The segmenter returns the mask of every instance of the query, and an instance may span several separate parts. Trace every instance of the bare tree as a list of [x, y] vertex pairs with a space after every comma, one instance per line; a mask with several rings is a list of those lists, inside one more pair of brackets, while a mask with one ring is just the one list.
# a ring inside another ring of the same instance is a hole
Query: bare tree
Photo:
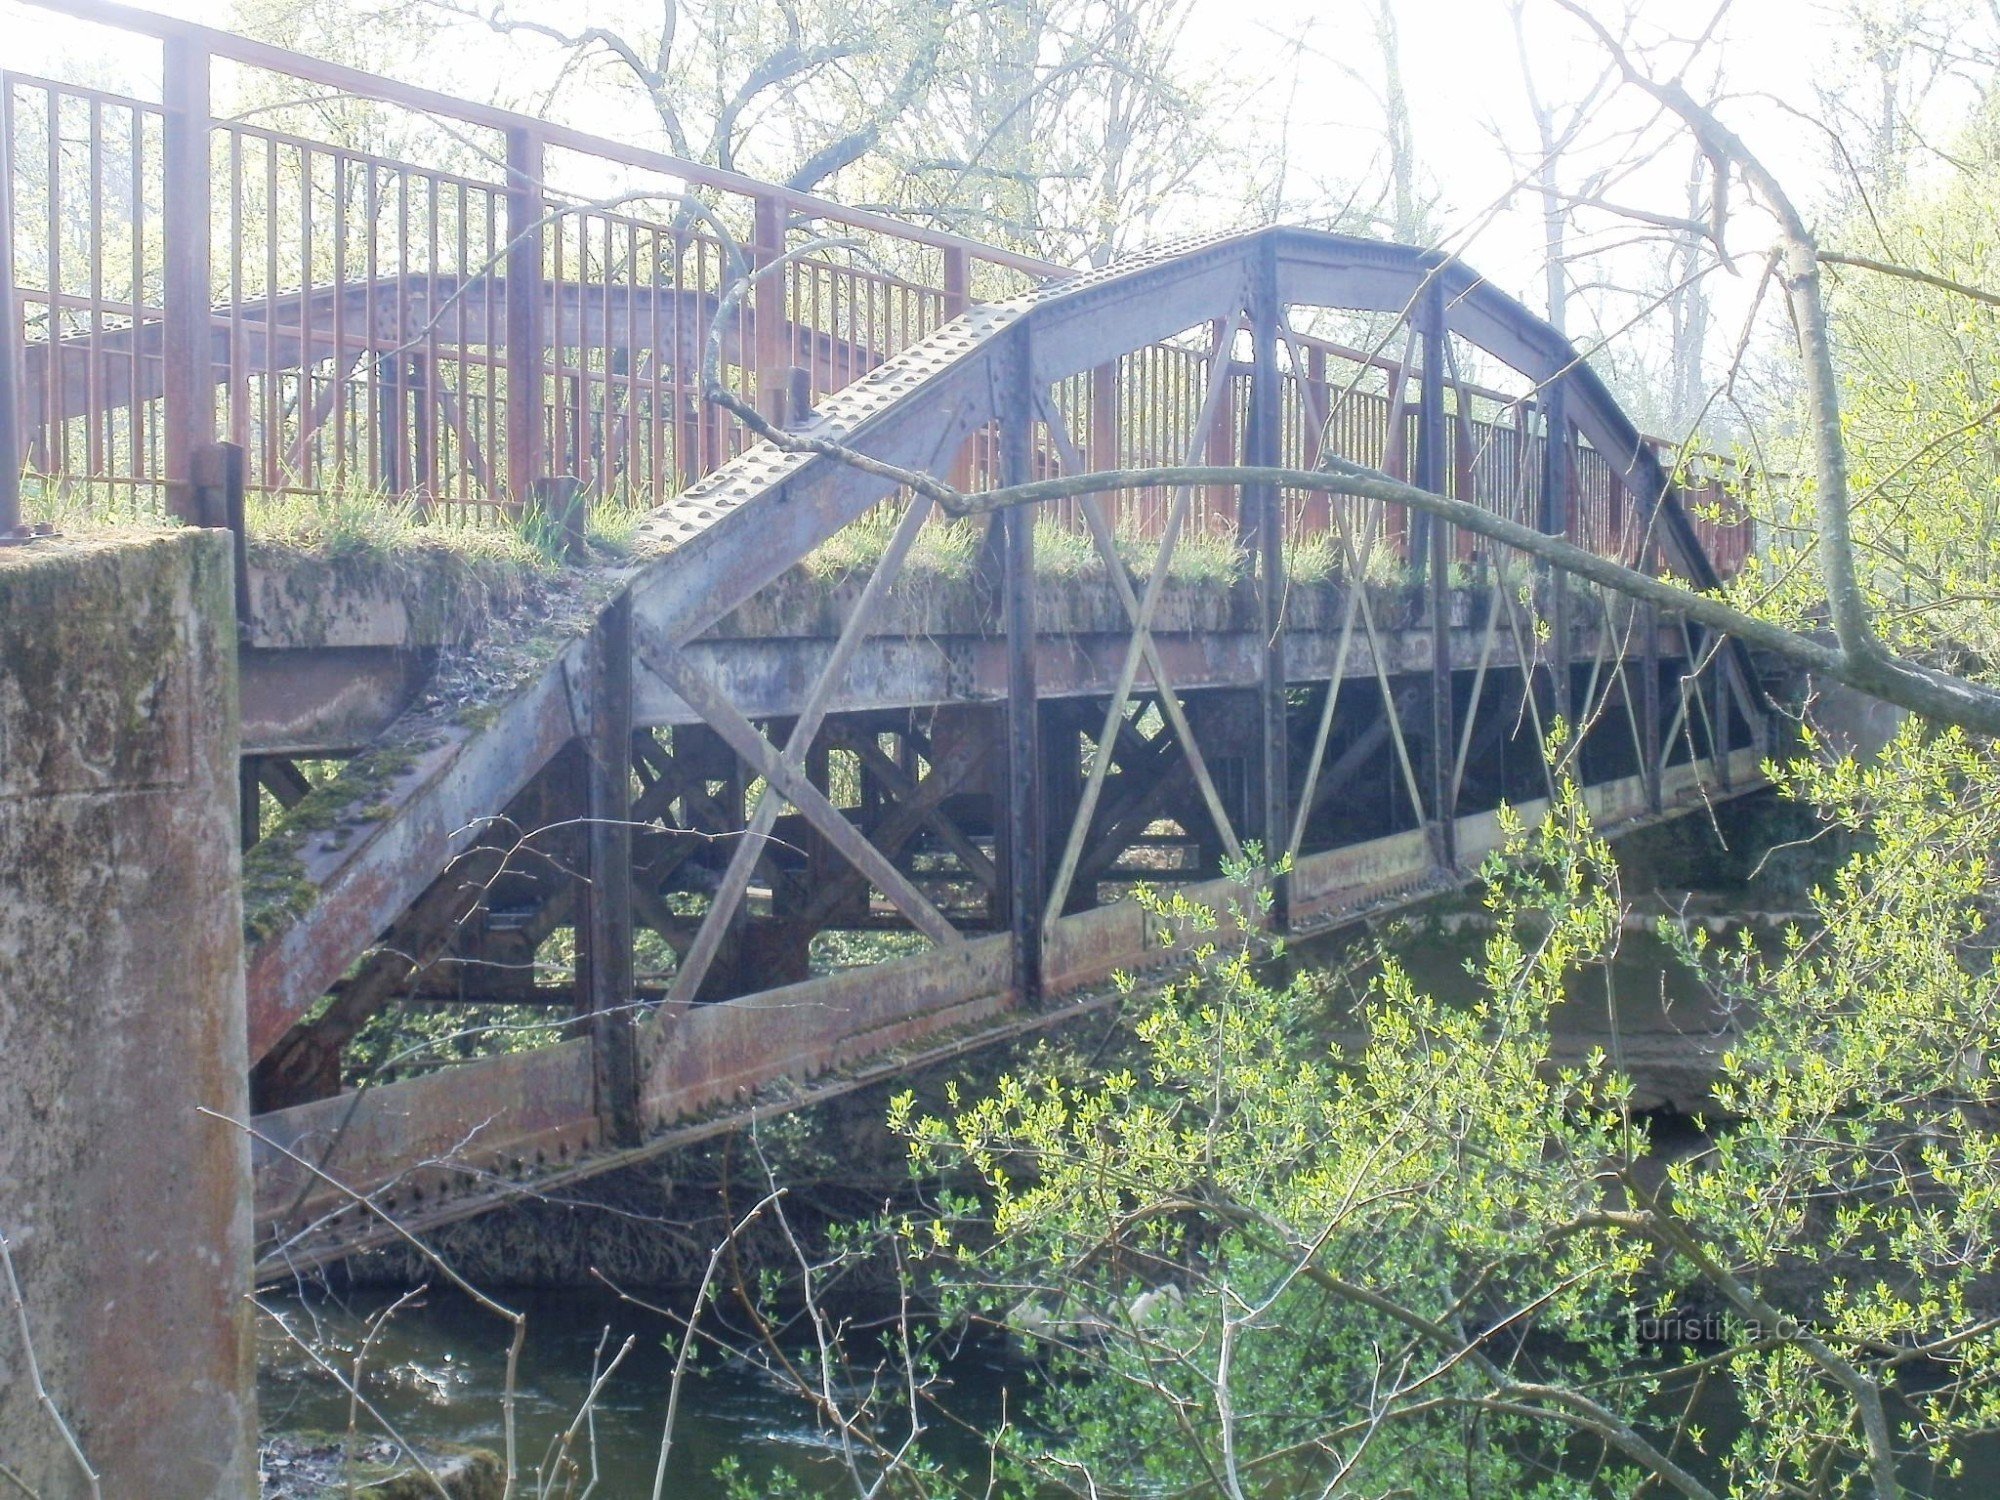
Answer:
[[729, 170], [765, 176], [800, 190], [818, 190], [881, 147], [885, 130], [920, 100], [935, 82], [946, 33], [966, 8], [955, 0], [887, 0], [868, 6], [747, 0], [659, 0], [653, 15], [618, 24], [578, 24], [566, 9], [525, 0], [482, 7], [454, 0], [422, 0], [427, 10], [531, 44], [554, 64], [553, 85], [531, 106], [546, 112], [588, 89], [601, 105], [606, 95], [633, 100], [671, 153]]
[[[1186, 32], [1193, 0], [997, 0], [970, 13], [951, 33], [944, 83], [901, 123], [882, 202], [969, 234], [1022, 248], [1068, 263], [1104, 264], [1151, 233], [1169, 202], [1186, 208], [1190, 184], [1220, 178], [1228, 123], [1248, 86], [1211, 63], [1198, 71], [1187, 53]], [[1234, 211], [1249, 197], [1220, 189]]]
[[[1015, 505], [1149, 486], [1269, 484], [1285, 489], [1376, 499], [1424, 512], [1630, 598], [1679, 611], [1689, 619], [1928, 718], [1990, 734], [2000, 733], [2000, 689], [1894, 654], [1876, 631], [1858, 576], [1839, 393], [1822, 287], [1819, 243], [1793, 199], [1751, 148], [1687, 87], [1685, 67], [1663, 79], [1652, 74], [1634, 49], [1575, 0], [1554, 2], [1581, 22], [1613, 61], [1626, 84], [1681, 122], [1716, 173], [1710, 221], [1699, 229], [1722, 255], [1728, 184], [1735, 180], [1778, 221], [1779, 243], [1771, 273], [1783, 286], [1798, 333], [1818, 530], [1817, 558], [1834, 639], [1830, 645], [1724, 601], [1616, 562], [1463, 501], [1425, 491], [1364, 466], [1328, 456], [1317, 470], [1238, 465], [1170, 466], [1068, 475], [967, 495], [934, 476], [872, 458], [831, 439], [779, 430], [726, 388], [719, 376], [719, 341], [712, 335], [704, 369], [704, 397], [730, 411], [759, 436], [788, 451], [814, 453], [897, 482], [955, 515], [988, 513]], [[1653, 226], [1688, 227], [1688, 221], [1639, 211], [1637, 217]], [[723, 318], [747, 287], [740, 281], [724, 299]], [[1918, 274], [1881, 262], [1875, 268], [1892, 275]]]
[[1376, 0], [1371, 17], [1382, 71], [1381, 100], [1391, 199], [1390, 237], [1405, 242], [1423, 242], [1429, 237], [1422, 232], [1422, 216], [1417, 187], [1417, 151], [1402, 67], [1400, 29], [1395, 0]]

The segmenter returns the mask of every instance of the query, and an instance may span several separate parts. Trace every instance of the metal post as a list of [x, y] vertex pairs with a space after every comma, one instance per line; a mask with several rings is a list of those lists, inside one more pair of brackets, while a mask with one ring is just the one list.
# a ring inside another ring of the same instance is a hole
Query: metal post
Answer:
[[786, 317], [785, 272], [769, 270], [785, 253], [786, 213], [783, 199], [769, 193], [754, 198], [754, 239], [751, 261], [754, 271], [766, 272], [755, 281], [750, 300], [753, 322], [753, 358], [759, 411], [769, 420], [782, 426], [787, 419], [784, 407], [788, 371], [793, 361], [785, 333]]
[[[1243, 516], [1256, 557], [1259, 615], [1263, 652], [1259, 682], [1261, 756], [1257, 767], [1258, 803], [1253, 816], [1265, 858], [1275, 864], [1285, 849], [1289, 837], [1288, 734], [1284, 621], [1285, 581], [1283, 501], [1276, 485], [1245, 486], [1242, 502]], [[1281, 462], [1279, 345], [1281, 321], [1274, 250], [1267, 245], [1258, 256], [1252, 311], [1254, 355], [1244, 448], [1250, 465], [1275, 467]], [[1273, 919], [1282, 932], [1286, 922], [1286, 881], [1277, 881]]]
[[944, 251], [943, 282], [943, 313], [947, 320], [957, 317], [969, 310], [971, 302], [970, 252], [962, 246], [949, 246]]
[[233, 541], [234, 596], [239, 635], [247, 630], [250, 611], [250, 594], [247, 555], [246, 491], [247, 461], [245, 449], [236, 443], [218, 442], [199, 447], [190, 457], [183, 518], [192, 525], [230, 530]]
[[405, 420], [407, 409], [401, 376], [402, 362], [397, 356], [382, 356], [375, 361], [375, 403], [377, 486], [386, 495], [399, 495], [405, 490], [402, 457], [406, 445]]
[[544, 324], [544, 151], [540, 138], [525, 126], [507, 131], [505, 293], [506, 429], [508, 462], [507, 493], [510, 508], [517, 516], [524, 510], [535, 482], [547, 476], [544, 443], [544, 350], [547, 342]]
[[216, 412], [211, 320], [210, 235], [210, 54], [195, 42], [177, 36], [166, 41], [163, 50], [163, 221], [164, 229], [163, 338], [164, 433], [168, 511], [195, 524], [192, 463], [196, 452], [215, 440]]
[[[1042, 975], [1042, 918], [1045, 895], [1040, 786], [1040, 750], [1035, 653], [1034, 511], [1017, 505], [1001, 512], [1003, 563], [1003, 620], [1007, 644], [1006, 860], [1009, 923], [1013, 939], [1013, 990], [1017, 1004], [1030, 1006], [1040, 998]], [[1024, 483], [1032, 478], [1034, 405], [1025, 326], [1014, 336], [1005, 365], [1000, 452], [1002, 484]]]
[[[1087, 459], [1093, 470], [1109, 470], [1118, 467], [1120, 455], [1120, 423], [1118, 365], [1114, 362], [1093, 368], [1089, 375], [1090, 419], [1087, 442]], [[1105, 497], [1104, 503], [1114, 528], [1120, 521], [1124, 507], [1118, 496]]]
[[587, 825], [586, 880], [582, 888], [577, 917], [576, 1005], [586, 1019], [591, 1040], [597, 1114], [607, 1142], [618, 1145], [636, 1144], [642, 1132], [640, 1077], [634, 1012], [630, 799], [632, 728], [631, 601], [627, 593], [602, 613], [591, 638], [585, 766]]
[[[1573, 451], [1567, 415], [1566, 381], [1559, 374], [1548, 385], [1545, 396], [1545, 436], [1540, 525], [1545, 534], [1560, 536], [1568, 532]], [[1547, 572], [1551, 601], [1551, 672], [1553, 691], [1552, 717], [1561, 717], [1571, 734], [1577, 730], [1572, 709], [1570, 593], [1568, 575], [1551, 567]]]
[[[1421, 536], [1427, 546], [1412, 549], [1412, 565], [1422, 566], [1426, 580], [1431, 632], [1431, 698], [1430, 795], [1435, 859], [1447, 871], [1456, 865], [1455, 801], [1450, 755], [1454, 740], [1451, 659], [1450, 535], [1446, 526], [1435, 517], [1426, 517]], [[1447, 415], [1445, 409], [1446, 320], [1442, 281], [1434, 277], [1425, 293], [1419, 315], [1422, 344], [1421, 394], [1418, 418], [1416, 487], [1440, 495], [1447, 489], [1446, 452]]]
[[[947, 247], [944, 252], [943, 279], [944, 284], [943, 315], [946, 320], [956, 318], [969, 310], [972, 304], [971, 289], [971, 261], [969, 251], [963, 247]], [[962, 440], [953, 451], [948, 471], [949, 483], [963, 492], [973, 487], [974, 479], [971, 443]]]
[[[1331, 395], [1327, 375], [1327, 357], [1324, 349], [1316, 345], [1305, 348], [1305, 369], [1294, 373], [1300, 383], [1301, 403], [1305, 413], [1304, 456], [1307, 467], [1318, 468], [1329, 435], [1321, 429], [1320, 421], [1330, 410]], [[1300, 535], [1317, 537], [1328, 534], [1332, 528], [1332, 498], [1323, 491], [1305, 497]], [[1296, 354], [1298, 343], [1294, 339], [1292, 346]]]
[[19, 384], [24, 372], [21, 347], [24, 336], [15, 297], [15, 275], [13, 251], [14, 218], [12, 196], [13, 142], [10, 136], [0, 135], [0, 547], [31, 538], [22, 524], [20, 486], [22, 467]]
[[[1227, 388], [1233, 379], [1233, 357], [1228, 347], [1235, 340], [1236, 320], [1217, 318], [1210, 322], [1210, 378], [1224, 386], [1226, 394], [1219, 400], [1210, 402], [1209, 425], [1205, 440], [1206, 463], [1215, 466], [1229, 466], [1235, 463], [1235, 415]], [[1227, 486], [1209, 486], [1204, 493], [1204, 506], [1211, 511], [1220, 511], [1230, 498]], [[1208, 529], [1198, 522], [1193, 529], [1198, 532]]]

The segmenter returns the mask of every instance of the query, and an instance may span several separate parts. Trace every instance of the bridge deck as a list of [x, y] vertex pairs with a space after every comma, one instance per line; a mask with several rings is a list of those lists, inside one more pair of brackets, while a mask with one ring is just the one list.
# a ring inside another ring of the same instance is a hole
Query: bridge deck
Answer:
[[[252, 594], [259, 602], [245, 637], [242, 738], [245, 754], [308, 757], [346, 755], [376, 739], [426, 689], [438, 650], [475, 651], [483, 624], [476, 590], [455, 607], [437, 599], [454, 586], [423, 566], [347, 567], [335, 592], [317, 564], [251, 568]], [[999, 703], [1006, 697], [1005, 637], [994, 618], [995, 585], [973, 573], [927, 575], [890, 591], [829, 703], [834, 712]], [[690, 640], [685, 653], [713, 679], [729, 682], [739, 707], [754, 719], [789, 718], [802, 708], [865, 584], [866, 570], [835, 579], [797, 568]], [[1256, 685], [1263, 668], [1257, 602], [1246, 578], [1171, 581], [1161, 589], [1150, 632], [1171, 682], [1183, 691]], [[1114, 689], [1131, 628], [1116, 591], [1100, 571], [1082, 576], [1042, 576], [1036, 587], [1037, 691], [1043, 698], [1101, 697]], [[1378, 671], [1373, 642], [1346, 622], [1346, 587], [1338, 578], [1291, 579], [1284, 642], [1287, 681], [1330, 681], [1337, 661], [1346, 679], [1370, 679]], [[1523, 644], [1493, 606], [1488, 577], [1450, 590], [1448, 640], [1453, 670], [1517, 669]], [[1397, 677], [1427, 671], [1432, 653], [1422, 588], [1379, 584], [1368, 589], [1386, 673]], [[640, 680], [632, 711], [640, 727], [700, 723], [702, 718], [663, 683]], [[1573, 659], [1589, 663], [1600, 651], [1601, 601], [1592, 595], [1579, 597], [1571, 622]], [[1688, 643], [1678, 620], [1656, 621], [1655, 657], [1681, 657]]]

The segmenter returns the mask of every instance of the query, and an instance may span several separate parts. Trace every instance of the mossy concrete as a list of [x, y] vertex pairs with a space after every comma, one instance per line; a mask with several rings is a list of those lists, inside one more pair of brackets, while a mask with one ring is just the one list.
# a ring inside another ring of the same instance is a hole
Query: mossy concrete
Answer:
[[494, 618], [538, 604], [562, 585], [552, 572], [489, 558], [468, 558], [444, 545], [413, 546], [392, 552], [329, 552], [303, 547], [253, 542], [250, 554], [250, 646], [282, 649], [389, 646], [403, 648], [466, 644], [478, 638]]
[[[578, 573], [546, 573], [485, 559], [468, 559], [439, 546], [386, 553], [320, 554], [309, 549], [266, 545], [251, 549], [249, 645], [265, 649], [469, 647], [482, 640], [507, 616], [547, 613], [555, 599], [577, 592]], [[782, 639], [838, 636], [873, 568], [834, 573], [801, 565], [789, 570], [703, 632], [704, 639]], [[975, 567], [953, 572], [907, 565], [892, 587], [871, 632], [879, 636], [944, 637], [991, 635], [998, 629], [998, 604], [992, 585]], [[1261, 616], [1248, 578], [1172, 576], [1166, 581], [1153, 615], [1154, 629], [1166, 634], [1257, 630]], [[1102, 571], [1039, 575], [1036, 587], [1036, 628], [1043, 635], [1119, 634], [1129, 627], [1123, 604]], [[1287, 582], [1287, 623], [1294, 629], [1338, 630], [1345, 613], [1346, 589], [1338, 579], [1300, 577]], [[1392, 629], [1424, 623], [1427, 606], [1420, 586], [1381, 584], [1368, 588], [1377, 627]], [[1454, 589], [1454, 618], [1461, 625], [1483, 616], [1486, 590]]]
[[[182, 531], [0, 549], [0, 1229], [11, 1243], [42, 1378], [110, 1496], [153, 1500], [236, 1500], [254, 1491], [256, 1434], [250, 1291], [249, 1154], [243, 1132], [198, 1111], [241, 1119], [246, 1107], [236, 776], [236, 646], [229, 542], [220, 532]], [[13, 1318], [0, 1319], [0, 1456], [38, 1495], [54, 1500], [87, 1494], [84, 1479], [27, 1380], [27, 1352]]]

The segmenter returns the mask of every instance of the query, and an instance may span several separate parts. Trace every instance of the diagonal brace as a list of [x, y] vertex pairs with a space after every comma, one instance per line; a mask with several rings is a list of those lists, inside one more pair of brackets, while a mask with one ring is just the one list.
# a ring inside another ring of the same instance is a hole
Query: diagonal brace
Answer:
[[785, 758], [713, 684], [676, 652], [657, 649], [649, 645], [641, 649], [648, 667], [708, 723], [754, 771], [765, 778], [833, 847], [878, 886], [917, 928], [940, 944], [961, 945], [964, 939], [918, 889], [811, 783], [804, 771]]
[[[932, 507], [929, 498], [917, 495], [906, 510], [836, 642], [834, 650], [801, 709], [784, 751], [785, 764], [796, 770], [802, 762], [851, 661]], [[769, 777], [692, 946], [677, 969], [671, 994], [672, 1001], [691, 1003], [718, 952], [728, 926], [741, 902], [779, 814], [781, 799], [775, 792], [776, 780]]]
[[[1159, 705], [1182, 749], [1210, 817], [1232, 859], [1242, 859], [1241, 846], [1178, 696], [1173, 688], [1148, 623], [1142, 620], [1141, 605], [1116, 549], [1115, 540], [1098, 495], [1088, 494], [1078, 497], [1095, 546], [1142, 651], [1144, 662], [1159, 690]], [[1089, 467], [1078, 452], [1065, 423], [1044, 394], [1041, 400], [1043, 418], [1056, 444], [1064, 466], [1071, 472], [1087, 472]]]
[[[1123, 719], [1150, 630], [1153, 614], [1170, 569], [1172, 557], [1189, 509], [1191, 486], [1179, 485], [1175, 495], [1139, 607], [1091, 767], [1045, 907], [1044, 924], [1051, 924], [1062, 915], [1111, 759], [1111, 748]], [[1217, 343], [1215, 356], [1209, 367], [1206, 394], [1194, 421], [1188, 449], [1188, 463], [1207, 440], [1210, 424], [1228, 387], [1228, 361], [1242, 318], [1240, 312], [1229, 321], [1228, 332]], [[1241, 859], [1241, 849], [1225, 819], [1222, 833], [1232, 858]], [[1162, 682], [1162, 698], [1168, 695], [1167, 683]]]

